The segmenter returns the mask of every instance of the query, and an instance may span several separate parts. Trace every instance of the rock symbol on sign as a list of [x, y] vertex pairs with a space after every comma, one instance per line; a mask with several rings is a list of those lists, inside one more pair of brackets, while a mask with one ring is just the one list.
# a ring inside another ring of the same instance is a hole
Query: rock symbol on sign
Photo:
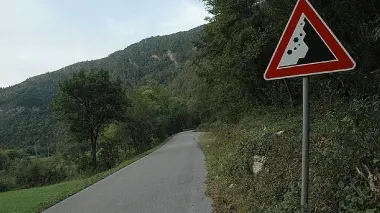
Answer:
[[356, 65], [354, 61], [321, 17], [307, 0], [299, 0], [293, 12], [264, 75], [265, 80], [270, 80], [303, 76], [343, 71], [354, 69]]

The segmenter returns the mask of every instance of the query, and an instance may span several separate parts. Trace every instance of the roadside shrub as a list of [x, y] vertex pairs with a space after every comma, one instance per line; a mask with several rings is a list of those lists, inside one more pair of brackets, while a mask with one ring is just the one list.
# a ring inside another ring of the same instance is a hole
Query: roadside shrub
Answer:
[[30, 177], [31, 170], [30, 167], [31, 162], [30, 158], [24, 158], [19, 160], [15, 160], [11, 163], [13, 163], [12, 168], [16, 183], [21, 186], [27, 185], [29, 177]]
[[17, 159], [21, 159], [28, 156], [28, 154], [23, 150], [6, 150], [5, 153], [8, 157], [9, 159], [13, 160]]
[[0, 171], [5, 169], [7, 164], [8, 164], [9, 160], [8, 156], [6, 155], [4, 151], [0, 150]]
[[119, 161], [120, 157], [118, 146], [116, 146], [116, 141], [110, 138], [103, 137], [100, 141], [100, 148], [97, 153], [98, 159], [99, 168], [102, 170], [106, 170], [111, 168], [115, 166]]
[[63, 158], [65, 162], [72, 162], [73, 166], [74, 164], [78, 173], [91, 173], [91, 162], [90, 151], [88, 151], [84, 145], [84, 143], [79, 143], [81, 144], [73, 144], [62, 154], [62, 158]]
[[61, 173], [61, 177], [60, 179], [63, 180], [62, 178], [65, 177], [65, 180], [68, 180], [76, 178], [79, 176], [78, 171], [76, 166], [73, 162], [69, 162], [65, 160], [65, 158], [61, 155], [56, 155], [51, 162], [51, 167], [55, 167], [54, 168], [60, 175]]
[[48, 185], [60, 182], [67, 179], [70, 179], [76, 176], [76, 168], [72, 165], [64, 161], [58, 157], [51, 157], [44, 159], [36, 159], [24, 158], [20, 160], [13, 163], [12, 174], [14, 175], [16, 184], [19, 186], [24, 188]]
[[15, 187], [14, 177], [13, 179], [7, 172], [3, 170], [4, 171], [0, 171], [0, 192], [4, 192], [10, 190]]
[[[326, 192], [322, 194], [321, 190], [316, 192], [319, 196], [323, 195], [325, 201], [332, 199], [336, 201], [335, 205], [343, 212], [367, 212], [367, 210], [374, 209], [380, 212], [380, 173], [379, 175], [380, 163], [380, 100], [378, 96], [374, 96], [365, 99], [355, 100], [349, 105], [329, 113], [330, 121], [325, 127], [324, 132], [330, 133], [325, 147], [315, 154], [321, 159], [324, 159], [326, 165], [317, 167], [316, 174], [326, 174], [323, 181], [325, 184]], [[316, 190], [325, 185], [321, 185], [314, 190]]]

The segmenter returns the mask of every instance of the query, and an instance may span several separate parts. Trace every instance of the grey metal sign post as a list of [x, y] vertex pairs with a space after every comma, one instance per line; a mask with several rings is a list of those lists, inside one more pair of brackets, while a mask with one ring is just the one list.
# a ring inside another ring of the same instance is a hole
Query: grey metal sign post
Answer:
[[304, 77], [303, 80], [303, 127], [302, 150], [302, 176], [301, 201], [301, 205], [303, 209], [304, 212], [306, 212], [308, 208], [308, 195], [309, 173], [309, 143], [310, 125], [309, 118], [310, 112], [309, 114], [310, 109], [309, 90], [309, 77]]

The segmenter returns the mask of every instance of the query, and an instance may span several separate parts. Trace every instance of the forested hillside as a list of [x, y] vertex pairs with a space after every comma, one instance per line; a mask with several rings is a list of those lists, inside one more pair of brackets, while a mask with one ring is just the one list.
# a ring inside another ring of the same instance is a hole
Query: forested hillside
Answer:
[[183, 64], [191, 58], [194, 52], [194, 48], [193, 41], [197, 41], [203, 31], [203, 27], [199, 27], [187, 32], [181, 32], [167, 36], [158, 36], [145, 39], [124, 49], [111, 54], [107, 57], [97, 60], [82, 62], [71, 65], [54, 72], [51, 72], [28, 79], [20, 84], [6, 88], [0, 89], [0, 137], [0, 146], [13, 147], [32, 147], [45, 152], [48, 147], [55, 151], [65, 139], [65, 132], [59, 124], [53, 119], [49, 105], [52, 99], [57, 93], [59, 83], [81, 69], [104, 69], [110, 72], [112, 77], [121, 79], [126, 90], [131, 91], [141, 85], [169, 84], [172, 80], [182, 68]]

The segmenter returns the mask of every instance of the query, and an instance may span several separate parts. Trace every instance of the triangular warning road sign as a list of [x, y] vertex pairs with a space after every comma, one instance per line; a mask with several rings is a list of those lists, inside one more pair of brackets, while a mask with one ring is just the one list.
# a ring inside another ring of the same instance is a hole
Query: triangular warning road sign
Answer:
[[270, 62], [264, 76], [265, 80], [270, 80], [326, 73], [342, 71], [347, 71], [355, 68], [356, 65], [354, 61], [342, 45], [323, 20], [312, 6], [307, 0], [299, 0], [293, 12]]

